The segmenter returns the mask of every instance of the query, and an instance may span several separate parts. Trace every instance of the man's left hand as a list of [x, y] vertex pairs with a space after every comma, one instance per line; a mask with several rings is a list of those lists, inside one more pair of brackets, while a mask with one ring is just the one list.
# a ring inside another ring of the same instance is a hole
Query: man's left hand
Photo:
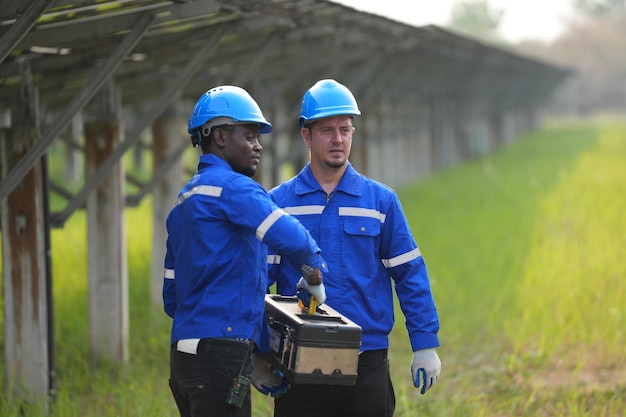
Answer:
[[429, 348], [415, 351], [413, 357], [411, 368], [412, 378], [416, 388], [421, 388], [421, 393], [422, 395], [436, 383], [439, 377], [441, 369], [441, 362], [434, 348]]

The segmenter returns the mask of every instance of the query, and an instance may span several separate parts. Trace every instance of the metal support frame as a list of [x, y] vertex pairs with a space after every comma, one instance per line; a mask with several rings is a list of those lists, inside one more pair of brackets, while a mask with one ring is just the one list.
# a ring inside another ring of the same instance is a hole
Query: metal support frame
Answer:
[[119, 160], [129, 148], [137, 142], [142, 131], [155, 121], [168, 105], [175, 94], [193, 75], [213, 52], [217, 46], [219, 40], [225, 31], [224, 27], [219, 27], [213, 36], [188, 64], [179, 75], [170, 82], [151, 106], [138, 121], [133, 128], [126, 136], [126, 138], [92, 174], [83, 187], [61, 213], [54, 213], [52, 220], [55, 226], [63, 225], [72, 213], [78, 208], [82, 206], [89, 193], [100, 183], [107, 173]]
[[183, 153], [190, 145], [190, 143], [186, 141], [181, 141], [171, 152], [170, 151], [160, 165], [153, 171], [151, 179], [144, 184], [142, 184], [138, 193], [126, 196], [126, 204], [129, 206], [138, 206], [146, 195], [151, 192], [158, 183], [170, 172], [172, 164], [179, 160]]
[[239, 73], [234, 82], [234, 85], [243, 85], [254, 75], [267, 59], [271, 58], [271, 51], [277, 49], [280, 39], [285, 35], [286, 31], [283, 30], [273, 34], [268, 39], [267, 43], [258, 51], [256, 53], [252, 60], [249, 64], [243, 71]]
[[7, 196], [19, 183], [27, 171], [40, 159], [60, 133], [72, 119], [76, 113], [80, 111], [101, 87], [105, 81], [111, 77], [118, 66], [139, 41], [154, 19], [154, 15], [146, 14], [139, 19], [133, 29], [124, 39], [102, 65], [96, 65], [97, 71], [85, 87], [78, 93], [55, 121], [42, 136], [40, 140], [35, 144], [12, 170], [8, 174], [0, 186], [0, 201]]

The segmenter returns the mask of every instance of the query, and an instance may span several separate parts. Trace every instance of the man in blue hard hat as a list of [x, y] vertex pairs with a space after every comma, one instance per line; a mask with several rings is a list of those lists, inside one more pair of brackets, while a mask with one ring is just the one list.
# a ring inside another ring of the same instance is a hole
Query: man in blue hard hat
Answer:
[[[329, 270], [324, 279], [328, 305], [362, 327], [362, 343], [356, 383], [352, 386], [303, 384], [293, 385], [286, 394], [275, 399], [275, 417], [330, 417], [386, 417], [394, 415], [395, 396], [390, 376], [388, 359], [389, 335], [394, 323], [393, 282], [403, 312], [413, 353], [410, 371], [414, 385], [423, 395], [439, 378], [441, 363], [437, 353], [439, 322], [424, 260], [416, 244], [396, 193], [390, 188], [357, 172], [348, 161], [354, 131], [353, 120], [361, 114], [356, 101], [349, 88], [331, 79], [317, 81], [303, 96], [299, 121], [303, 140], [309, 150], [310, 162], [294, 177], [270, 191], [270, 195], [279, 207], [298, 218], [310, 232], [323, 251]], [[270, 254], [269, 283], [275, 282], [278, 294], [291, 295], [298, 291], [292, 266], [280, 261], [281, 257]]]
[[166, 220], [167, 234], [163, 295], [165, 312], [172, 318], [170, 366], [170, 388], [182, 417], [237, 416], [249, 417], [251, 413], [249, 386], [250, 380], [261, 393], [276, 395], [283, 393], [289, 386], [261, 356], [268, 349], [264, 302], [267, 285], [267, 246], [284, 254], [298, 275], [303, 277], [301, 285], [323, 302], [325, 295], [321, 272], [327, 272], [319, 247], [301, 224], [274, 204], [265, 190], [251, 178], [256, 172], [263, 149], [259, 142], [259, 135], [271, 132], [272, 126], [264, 117], [257, 103], [244, 88], [233, 86], [219, 86], [208, 91], [200, 97], [189, 120], [188, 129], [193, 145], [202, 149], [197, 172], [182, 189]]

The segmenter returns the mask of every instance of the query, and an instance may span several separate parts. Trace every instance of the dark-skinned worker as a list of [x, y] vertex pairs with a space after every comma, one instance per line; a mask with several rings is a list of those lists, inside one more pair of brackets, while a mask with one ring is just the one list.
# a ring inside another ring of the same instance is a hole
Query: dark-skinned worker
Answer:
[[[438, 380], [441, 362], [435, 349], [438, 345], [439, 320], [424, 260], [414, 238], [396, 193], [392, 189], [357, 172], [349, 162], [355, 119], [360, 113], [356, 100], [349, 88], [331, 79], [323, 79], [314, 84], [303, 96], [299, 121], [302, 138], [309, 151], [310, 162], [293, 178], [270, 190], [270, 195], [279, 207], [298, 218], [309, 231], [322, 249], [329, 271], [324, 277], [328, 305], [362, 327], [362, 342], [356, 382], [353, 386], [340, 385], [294, 384], [286, 394], [275, 399], [275, 417], [343, 417], [392, 416], [395, 409], [395, 397], [388, 364], [389, 335], [394, 324], [394, 286], [403, 312], [413, 353], [410, 372], [414, 385], [423, 395]], [[298, 293], [294, 268], [270, 252], [269, 283], [276, 282], [276, 292], [284, 296]]]
[[251, 95], [244, 89], [234, 86], [218, 86], [204, 93], [197, 102], [188, 123], [192, 144], [201, 148], [197, 172], [182, 189], [166, 220], [167, 234], [163, 294], [164, 310], [172, 318], [169, 384], [181, 417], [236, 416], [250, 417], [251, 413], [249, 381], [264, 394], [280, 395], [290, 386], [262, 356], [269, 349], [264, 304], [267, 285], [267, 247], [280, 252], [304, 280], [306, 289], [324, 302], [325, 294], [322, 273], [327, 271], [320, 249], [307, 230], [294, 218], [275, 205], [264, 188], [253, 179], [263, 151], [258, 136], [271, 132], [272, 127]]

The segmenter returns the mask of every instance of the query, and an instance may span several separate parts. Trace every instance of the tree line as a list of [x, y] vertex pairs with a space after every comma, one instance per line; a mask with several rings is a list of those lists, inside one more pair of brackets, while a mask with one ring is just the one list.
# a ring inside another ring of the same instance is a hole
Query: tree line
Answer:
[[449, 20], [448, 27], [489, 42], [497, 46], [513, 48], [523, 53], [572, 70], [572, 74], [556, 93], [551, 104], [553, 110], [584, 115], [607, 112], [614, 113], [626, 111], [626, 0], [572, 0], [572, 8], [575, 13], [566, 23], [566, 29], [556, 38], [548, 43], [531, 39], [512, 45], [506, 42], [498, 32], [503, 12], [492, 8], [487, 0], [468, 1], [456, 3]]

